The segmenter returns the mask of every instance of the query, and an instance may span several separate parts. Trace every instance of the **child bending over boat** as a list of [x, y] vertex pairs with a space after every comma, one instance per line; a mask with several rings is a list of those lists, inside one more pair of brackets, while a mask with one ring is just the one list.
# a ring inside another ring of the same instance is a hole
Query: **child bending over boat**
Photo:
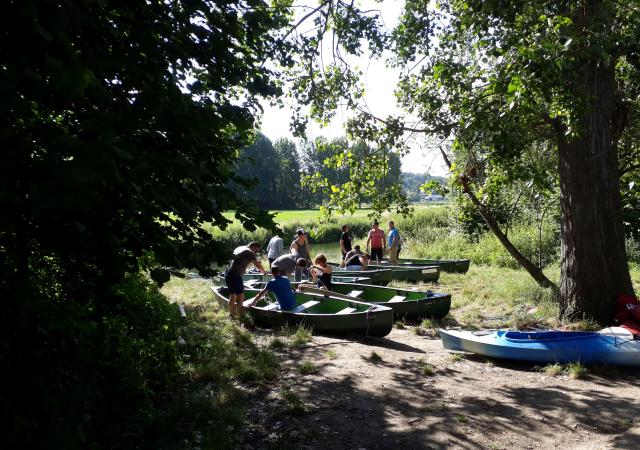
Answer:
[[323, 289], [332, 290], [332, 283], [331, 279], [332, 273], [332, 267], [327, 264], [327, 257], [323, 254], [318, 254], [314, 260], [314, 264], [310, 266], [310, 271], [317, 288]]
[[361, 252], [359, 245], [356, 245], [353, 250], [347, 253], [344, 260], [341, 265], [342, 267], [346, 267], [347, 270], [366, 270], [371, 259], [369, 255]]
[[279, 305], [281, 310], [291, 310], [296, 306], [295, 295], [290, 283], [289, 279], [282, 274], [279, 268], [274, 266], [271, 270], [271, 272], [274, 278], [266, 284], [265, 288], [260, 291], [256, 296], [250, 306], [254, 306], [267, 292], [273, 292]]
[[295, 281], [300, 281], [304, 278], [308, 278], [307, 259], [301, 258], [294, 254], [286, 254], [279, 257], [272, 262], [272, 267], [278, 267], [280, 270], [280, 274], [285, 277], [289, 277], [295, 273]]

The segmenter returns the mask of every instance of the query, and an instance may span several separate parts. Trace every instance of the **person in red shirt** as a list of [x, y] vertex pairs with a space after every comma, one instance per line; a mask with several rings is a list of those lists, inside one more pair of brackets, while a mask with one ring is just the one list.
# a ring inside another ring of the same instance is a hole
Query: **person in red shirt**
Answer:
[[376, 260], [378, 265], [382, 262], [383, 255], [386, 250], [385, 232], [379, 228], [379, 224], [377, 220], [375, 220], [372, 225], [372, 228], [369, 232], [366, 247], [371, 256], [372, 261]]

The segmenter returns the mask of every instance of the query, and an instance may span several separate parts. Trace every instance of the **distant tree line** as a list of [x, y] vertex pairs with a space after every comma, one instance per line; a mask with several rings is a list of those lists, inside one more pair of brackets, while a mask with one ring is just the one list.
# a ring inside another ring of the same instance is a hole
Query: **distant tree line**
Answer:
[[[304, 209], [316, 207], [325, 204], [328, 199], [330, 186], [340, 185], [348, 181], [350, 175], [348, 170], [335, 162], [343, 154], [354, 154], [365, 159], [372, 149], [364, 142], [350, 143], [345, 137], [330, 140], [320, 137], [298, 145], [291, 139], [281, 138], [273, 142], [267, 137], [260, 133], [253, 144], [245, 148], [237, 165], [236, 174], [240, 177], [251, 180], [251, 187], [237, 186], [235, 188], [244, 192], [264, 209]], [[387, 151], [388, 162], [386, 173], [377, 184], [380, 189], [401, 182], [401, 165], [400, 158], [395, 152]], [[370, 199], [364, 197], [357, 199], [360, 204], [365, 203]], [[328, 160], [334, 160], [333, 164], [328, 164]]]
[[411, 202], [417, 202], [421, 200], [421, 195], [435, 193], [432, 189], [426, 189], [422, 187], [427, 183], [433, 181], [441, 185], [446, 184], [446, 177], [433, 176], [428, 174], [422, 173], [403, 172], [401, 175], [401, 181], [408, 200]]

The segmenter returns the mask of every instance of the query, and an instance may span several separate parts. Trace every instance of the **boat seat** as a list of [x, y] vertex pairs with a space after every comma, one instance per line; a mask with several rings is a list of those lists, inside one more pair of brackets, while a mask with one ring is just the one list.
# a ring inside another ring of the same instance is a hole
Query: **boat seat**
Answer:
[[388, 300], [388, 303], [392, 303], [401, 302], [405, 300], [407, 296], [397, 295]]
[[358, 290], [353, 290], [346, 295], [352, 297], [356, 298], [360, 296], [364, 291]]
[[278, 308], [279, 307], [279, 303], [277, 302], [273, 302], [262, 308], [262, 309], [267, 310], [274, 310]]
[[249, 307], [249, 305], [255, 300], [252, 298], [247, 300], [246, 299], [243, 303], [243, 305], [245, 308]]
[[357, 310], [356, 308], [348, 307], [337, 312], [336, 314], [348, 314], [353, 312]]
[[319, 301], [309, 301], [301, 305], [290, 311], [291, 312], [295, 313], [299, 313], [304, 311], [320, 303]]

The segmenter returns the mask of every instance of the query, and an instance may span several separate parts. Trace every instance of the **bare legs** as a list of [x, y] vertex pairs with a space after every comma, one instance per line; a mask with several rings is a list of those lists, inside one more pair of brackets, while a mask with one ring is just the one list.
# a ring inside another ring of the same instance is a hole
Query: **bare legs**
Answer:
[[243, 317], [244, 313], [244, 307], [243, 305], [245, 298], [244, 292], [240, 294], [231, 294], [229, 298], [229, 312], [231, 316]]

